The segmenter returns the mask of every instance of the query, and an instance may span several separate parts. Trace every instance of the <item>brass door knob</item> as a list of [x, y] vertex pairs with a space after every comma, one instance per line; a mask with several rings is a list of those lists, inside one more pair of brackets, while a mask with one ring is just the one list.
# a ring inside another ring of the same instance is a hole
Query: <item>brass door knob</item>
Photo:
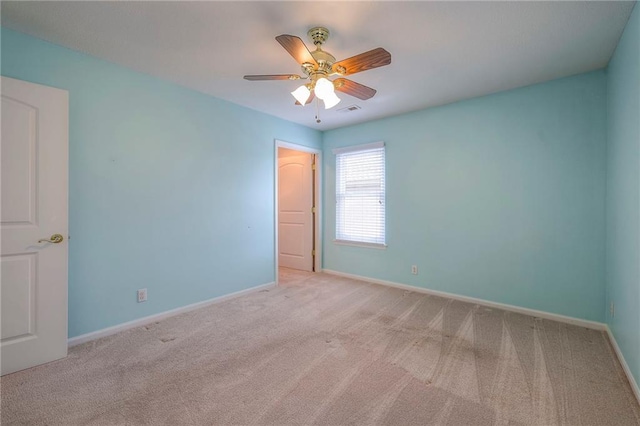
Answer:
[[49, 238], [51, 239], [42, 239], [38, 240], [38, 243], [47, 242], [57, 244], [63, 241], [64, 237], [60, 234], [54, 234]]

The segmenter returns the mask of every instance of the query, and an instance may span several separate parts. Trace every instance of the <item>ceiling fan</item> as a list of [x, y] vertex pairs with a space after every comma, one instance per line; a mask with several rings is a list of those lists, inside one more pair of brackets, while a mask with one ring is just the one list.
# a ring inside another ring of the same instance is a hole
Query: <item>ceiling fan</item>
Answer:
[[[316, 97], [323, 101], [326, 110], [338, 104], [340, 100], [335, 93], [336, 90], [363, 100], [369, 99], [375, 95], [376, 90], [343, 77], [349, 75], [387, 65], [391, 63], [391, 56], [389, 52], [380, 47], [337, 62], [334, 56], [320, 47], [329, 38], [329, 30], [323, 27], [316, 27], [309, 30], [307, 34], [317, 48], [312, 53], [300, 38], [296, 36], [285, 34], [277, 36], [276, 39], [302, 67], [303, 76], [295, 74], [261, 75], [245, 75], [244, 79], [252, 81], [269, 80], [289, 80], [310, 79], [309, 83], [302, 85], [291, 93], [296, 99], [296, 105], [307, 105]], [[334, 81], [328, 79], [334, 76], [341, 76]]]

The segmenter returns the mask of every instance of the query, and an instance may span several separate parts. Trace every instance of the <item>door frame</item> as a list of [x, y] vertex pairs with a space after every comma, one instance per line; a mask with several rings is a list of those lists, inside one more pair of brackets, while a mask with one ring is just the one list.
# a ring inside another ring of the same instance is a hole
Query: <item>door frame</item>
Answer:
[[276, 139], [274, 141], [274, 241], [275, 239], [274, 250], [275, 280], [276, 285], [279, 285], [278, 239], [278, 200], [279, 196], [278, 189], [279, 160], [278, 151], [279, 148], [285, 148], [316, 155], [316, 161], [314, 188], [314, 197], [316, 210], [313, 227], [314, 231], [314, 249], [316, 254], [314, 258], [314, 272], [321, 272], [322, 264], [322, 171], [322, 150], [309, 147]]

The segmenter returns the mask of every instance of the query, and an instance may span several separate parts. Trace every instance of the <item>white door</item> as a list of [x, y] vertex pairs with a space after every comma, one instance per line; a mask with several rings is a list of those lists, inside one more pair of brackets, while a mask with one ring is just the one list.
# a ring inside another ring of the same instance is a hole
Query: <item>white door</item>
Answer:
[[313, 231], [314, 227], [313, 218], [313, 172], [312, 167], [314, 156], [313, 154], [298, 152], [292, 154], [290, 150], [285, 150], [281, 148], [279, 152], [289, 152], [284, 155], [279, 155], [278, 196], [278, 261], [280, 266], [307, 271], [313, 271]]
[[[1, 263], [0, 302], [0, 362], [2, 375], [61, 358], [67, 355], [68, 166], [68, 92], [61, 90], [9, 78], [1, 77], [1, 183], [0, 230], [2, 234], [0, 254]], [[56, 243], [41, 240], [58, 240], [62, 237], [62, 241]]]

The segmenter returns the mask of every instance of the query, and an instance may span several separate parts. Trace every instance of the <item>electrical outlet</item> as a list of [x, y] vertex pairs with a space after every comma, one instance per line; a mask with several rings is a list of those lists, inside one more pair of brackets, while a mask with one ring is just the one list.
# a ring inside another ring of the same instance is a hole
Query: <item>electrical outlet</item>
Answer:
[[611, 318], [615, 317], [615, 306], [614, 302], [610, 302], [610, 316]]
[[412, 265], [411, 269], [411, 273], [414, 275], [417, 275], [418, 273], [418, 269], [417, 265]]
[[139, 289], [137, 292], [137, 302], [139, 303], [148, 301], [147, 300], [147, 289], [145, 288], [143, 289]]

